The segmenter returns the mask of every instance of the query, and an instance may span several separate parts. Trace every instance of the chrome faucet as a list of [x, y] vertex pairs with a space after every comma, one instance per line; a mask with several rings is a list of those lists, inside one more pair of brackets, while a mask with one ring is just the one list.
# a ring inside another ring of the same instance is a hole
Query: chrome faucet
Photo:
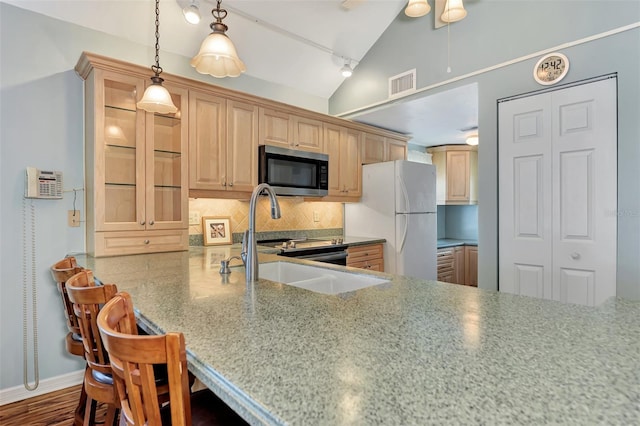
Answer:
[[280, 207], [273, 188], [266, 183], [262, 183], [255, 188], [250, 199], [249, 216], [249, 229], [245, 234], [246, 245], [243, 244], [243, 250], [246, 254], [245, 271], [246, 269], [246, 282], [254, 282], [258, 280], [258, 269], [259, 265], [257, 253], [257, 245], [255, 235], [255, 227], [256, 205], [258, 196], [264, 192], [269, 196], [271, 205], [271, 217], [278, 220], [281, 216]]

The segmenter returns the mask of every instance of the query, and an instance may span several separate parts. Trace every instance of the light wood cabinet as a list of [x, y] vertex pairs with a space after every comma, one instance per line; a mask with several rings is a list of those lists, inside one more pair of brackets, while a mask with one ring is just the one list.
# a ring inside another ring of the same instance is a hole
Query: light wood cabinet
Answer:
[[323, 125], [322, 121], [300, 116], [279, 110], [266, 108], [259, 108], [259, 121], [260, 125], [259, 138], [259, 144], [277, 146], [289, 149], [294, 149], [315, 152], [324, 152], [323, 139]]
[[329, 156], [329, 196], [356, 199], [360, 197], [362, 192], [362, 168], [360, 159], [361, 149], [362, 132], [344, 127], [329, 124], [325, 124], [324, 127], [325, 150]]
[[384, 161], [404, 160], [407, 158], [407, 143], [404, 141], [397, 140], [389, 138], [386, 138], [386, 160]]
[[426, 151], [432, 154], [432, 162], [436, 167], [437, 179], [436, 186], [437, 204], [441, 205], [446, 204], [477, 204], [477, 166], [478, 162], [477, 153], [477, 147], [465, 145], [449, 145], [438, 147], [430, 148]]
[[347, 260], [347, 266], [383, 272], [384, 272], [384, 268], [383, 245], [381, 244], [371, 244], [348, 247], [347, 252], [348, 253]]
[[446, 282], [477, 287], [477, 246], [454, 246], [456, 247], [442, 248], [437, 250], [437, 276], [438, 281]]
[[362, 163], [367, 164], [397, 160], [404, 160], [407, 156], [407, 146], [406, 141], [398, 140], [380, 135], [365, 132], [364, 135], [362, 145]]
[[192, 90], [190, 94], [189, 147], [189, 189], [195, 190], [230, 191], [251, 192], [257, 183], [257, 146], [258, 124], [258, 108], [251, 104]]
[[465, 246], [457, 246], [453, 248], [454, 264], [454, 270], [453, 283], [461, 284], [465, 284]]
[[454, 248], [442, 248], [437, 250], [437, 280], [450, 283], [454, 283], [455, 273], [455, 263]]
[[188, 92], [186, 88], [166, 80], [164, 85], [169, 91], [179, 111], [174, 114], [155, 114], [136, 109], [136, 102], [142, 97], [148, 78], [126, 70], [114, 71], [109, 67], [103, 68], [88, 61], [83, 63], [82, 76], [85, 80], [86, 181], [87, 211], [87, 248], [89, 255], [100, 256], [182, 250], [188, 248], [188, 205], [187, 146]]
[[477, 276], [478, 278], [478, 250], [477, 246], [465, 246], [465, 276], [464, 283], [467, 285], [477, 287], [478, 283]]

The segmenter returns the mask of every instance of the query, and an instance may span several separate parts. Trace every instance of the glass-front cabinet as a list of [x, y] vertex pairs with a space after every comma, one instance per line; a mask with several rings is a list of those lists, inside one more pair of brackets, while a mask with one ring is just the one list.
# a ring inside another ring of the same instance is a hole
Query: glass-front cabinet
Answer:
[[94, 256], [102, 256], [182, 250], [188, 249], [188, 119], [188, 89], [166, 82], [164, 83], [179, 111], [173, 114], [153, 114], [136, 108], [137, 101], [142, 97], [146, 85], [151, 83], [148, 76], [104, 69], [89, 59], [85, 71], [85, 101], [87, 209], [87, 251]]

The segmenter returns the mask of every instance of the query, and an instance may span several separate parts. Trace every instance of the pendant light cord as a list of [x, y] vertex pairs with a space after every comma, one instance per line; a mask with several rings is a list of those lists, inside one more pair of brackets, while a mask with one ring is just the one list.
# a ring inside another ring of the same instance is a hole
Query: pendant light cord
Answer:
[[159, 76], [163, 71], [159, 63], [159, 0], [156, 0], [155, 15], [156, 16], [155, 23], [155, 37], [156, 41], [155, 46], [155, 65], [152, 65], [151, 68], [154, 72], [156, 76]]

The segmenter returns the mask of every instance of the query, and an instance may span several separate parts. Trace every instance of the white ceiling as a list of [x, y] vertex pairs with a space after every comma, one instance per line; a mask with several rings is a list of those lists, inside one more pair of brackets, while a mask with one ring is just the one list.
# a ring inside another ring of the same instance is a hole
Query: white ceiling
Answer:
[[[331, 96], [344, 80], [339, 71], [344, 64], [344, 58], [350, 58], [354, 68], [406, 4], [408, 0], [347, 0], [348, 8], [344, 7], [343, 0], [227, 0], [221, 4], [229, 13], [223, 22], [230, 28], [227, 32], [247, 68], [246, 74], [263, 80], [280, 84], [327, 99]], [[0, 0], [39, 13], [149, 46], [154, 46], [154, 0]], [[474, 104], [466, 91], [460, 95], [431, 97], [405, 104], [397, 104], [357, 118], [371, 124], [415, 135], [414, 144], [435, 145], [434, 139], [455, 142], [453, 136], [463, 139], [458, 133], [459, 128], [467, 126], [473, 114], [477, 117], [477, 96]], [[181, 10], [191, 0], [160, 0], [160, 49], [190, 58], [196, 54], [202, 41], [210, 32], [209, 24], [214, 20], [211, 14], [215, 4], [213, 0], [199, 0], [202, 19], [198, 25], [191, 25], [184, 20]], [[465, 100], [464, 105], [443, 107], [442, 101], [448, 104], [458, 99]], [[473, 103], [475, 109], [461, 113], [461, 107]], [[455, 114], [439, 115], [443, 110], [450, 111]], [[441, 127], [450, 127], [448, 137]]]

